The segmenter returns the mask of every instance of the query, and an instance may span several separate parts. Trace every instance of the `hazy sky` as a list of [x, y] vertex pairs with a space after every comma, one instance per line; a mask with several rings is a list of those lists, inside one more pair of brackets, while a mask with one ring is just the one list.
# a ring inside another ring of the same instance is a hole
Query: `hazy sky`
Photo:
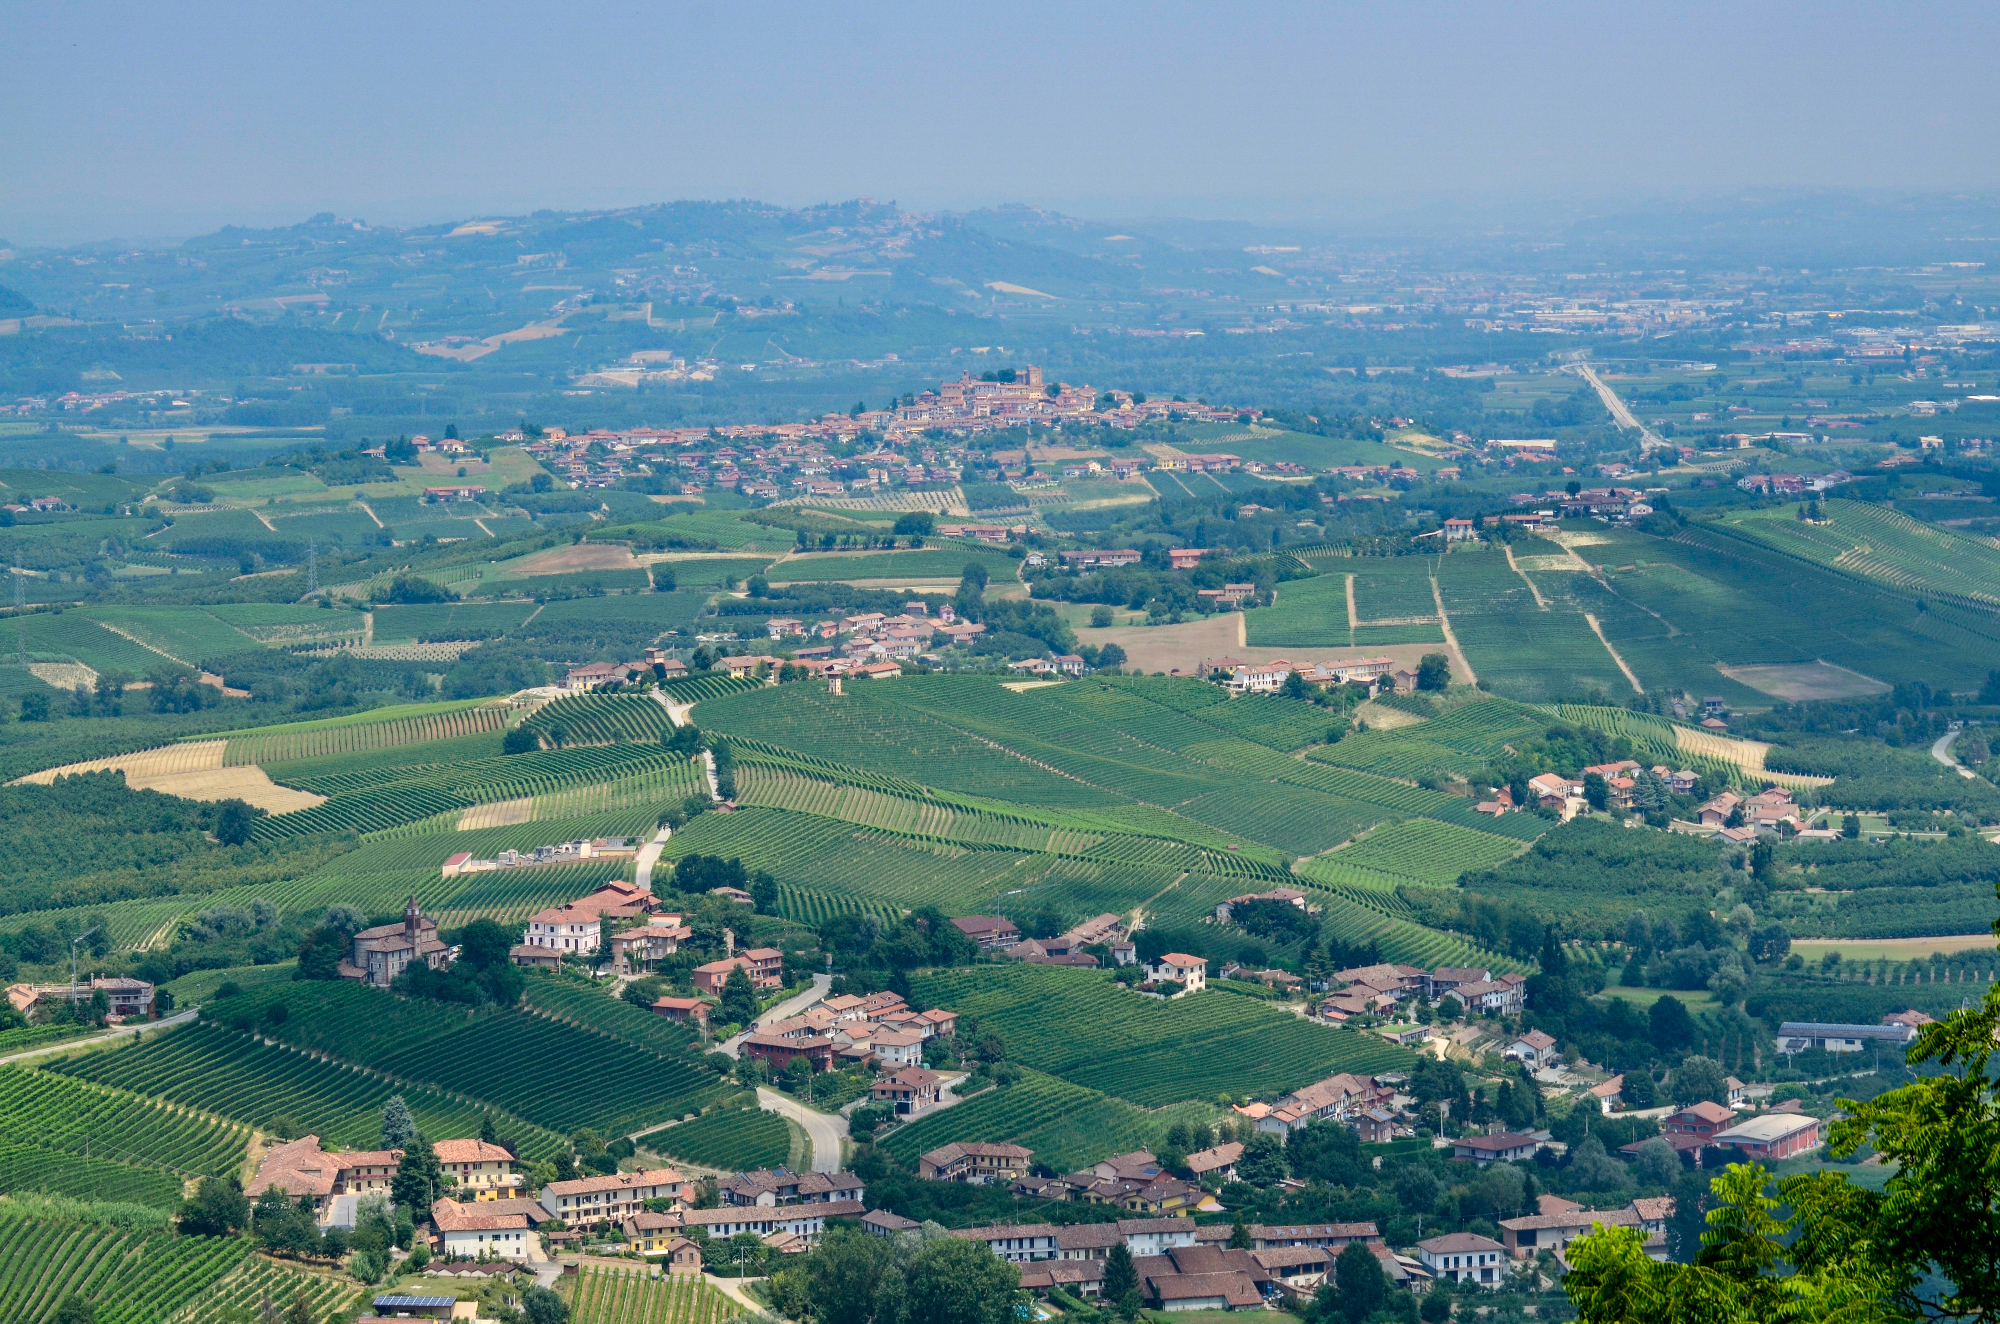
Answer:
[[1765, 188], [1835, 187], [1988, 192], [2000, 187], [2000, 80], [1992, 75], [2000, 6], [1991, 3], [1353, 4], [1227, 3], [787, 4], [399, 3], [57, 3], [17, 0], [0, 10], [0, 236], [18, 244], [196, 233], [224, 223], [281, 224], [324, 209], [383, 223], [721, 196], [801, 203], [863, 195], [930, 209], [1017, 200], [1100, 216], [1178, 215], [1301, 220], [1434, 200], [1476, 207], [1489, 198], [1623, 200]]

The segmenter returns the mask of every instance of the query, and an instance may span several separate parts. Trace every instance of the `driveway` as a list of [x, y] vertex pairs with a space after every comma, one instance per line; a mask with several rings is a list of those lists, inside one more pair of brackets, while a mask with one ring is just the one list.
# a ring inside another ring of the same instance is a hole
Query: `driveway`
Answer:
[[[813, 977], [812, 987], [774, 1006], [757, 1017], [752, 1028], [759, 1029], [772, 1023], [799, 1015], [808, 1007], [824, 998], [831, 984], [831, 976], [818, 974]], [[718, 1050], [733, 1058], [739, 1056], [742, 1033], [717, 1045]]]
[[1931, 747], [1931, 755], [1937, 761], [1951, 768], [1964, 778], [1975, 778], [1977, 773], [1959, 763], [1950, 751], [1951, 744], [1963, 732], [1959, 731], [1949, 731]]
[[845, 1116], [830, 1115], [808, 1107], [775, 1090], [759, 1086], [757, 1094], [760, 1107], [798, 1123], [806, 1132], [812, 1144], [811, 1171], [834, 1172], [841, 1170], [842, 1142], [848, 1132], [848, 1123]]

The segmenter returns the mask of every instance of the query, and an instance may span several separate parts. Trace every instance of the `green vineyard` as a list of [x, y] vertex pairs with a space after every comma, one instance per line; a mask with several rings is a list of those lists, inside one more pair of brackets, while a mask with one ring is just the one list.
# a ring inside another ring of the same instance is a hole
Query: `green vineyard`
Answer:
[[0, 1192], [39, 1192], [95, 1201], [141, 1204], [169, 1211], [179, 1205], [183, 1185], [180, 1178], [162, 1171], [0, 1140]]
[[1009, 1055], [1069, 1081], [1146, 1106], [1232, 1094], [1278, 1094], [1342, 1070], [1371, 1075], [1409, 1063], [1410, 1054], [1383, 1041], [1311, 1024], [1252, 1000], [1205, 993], [1165, 1002], [1121, 989], [1098, 971], [1022, 965], [936, 971], [912, 981], [925, 1001], [974, 1016], [1004, 1039]]
[[719, 1092], [711, 1072], [679, 1055], [663, 1056], [636, 1050], [634, 1044], [516, 1009], [465, 1009], [400, 997], [342, 981], [273, 986], [239, 995], [225, 1014], [263, 1020], [263, 1008], [280, 1003], [288, 1008], [284, 1021], [262, 1031], [300, 1049], [326, 1054], [402, 1080], [430, 1085], [452, 1094], [482, 1100], [536, 1124], [567, 1134], [586, 1125], [607, 1134], [624, 1134], [644, 1124], [673, 1120], [699, 1108]]
[[296, 778], [294, 784], [330, 797], [324, 804], [292, 813], [257, 820], [256, 839], [271, 840], [315, 833], [350, 831], [366, 834], [482, 803], [549, 795], [620, 778], [684, 768], [692, 760], [657, 745], [616, 745], [555, 750], [474, 760], [432, 767], [396, 768]]
[[735, 1172], [784, 1165], [790, 1152], [790, 1132], [784, 1120], [775, 1113], [752, 1108], [721, 1110], [647, 1134], [639, 1143], [657, 1152], [712, 1168]]
[[[266, 1043], [222, 1027], [196, 1024], [157, 1037], [139, 1046], [98, 1053], [59, 1064], [62, 1074], [152, 1096], [262, 1126], [283, 1118], [323, 1137], [329, 1145], [364, 1149], [379, 1143], [381, 1109], [392, 1095], [403, 1094], [425, 1135], [441, 1138], [477, 1136], [487, 1111], [463, 1099]], [[551, 1156], [563, 1142], [555, 1134], [510, 1117], [498, 1123], [528, 1159]]]
[[694, 1035], [682, 1026], [607, 994], [605, 986], [538, 971], [528, 973], [523, 1005], [544, 1016], [623, 1040], [634, 1046], [662, 1054], [680, 1053], [693, 1041]]
[[98, 1220], [88, 1205], [73, 1209], [60, 1202], [45, 1208], [32, 1201], [0, 1201], [0, 1318], [11, 1324], [44, 1324], [67, 1297], [75, 1293], [94, 1305], [97, 1324], [163, 1324], [232, 1271], [251, 1251], [248, 1239], [193, 1237]]
[[503, 729], [513, 709], [506, 705], [474, 700], [373, 710], [358, 720], [341, 718], [290, 724], [228, 735], [224, 766], [275, 763], [416, 744]]
[[0, 1141], [162, 1169], [181, 1176], [226, 1176], [240, 1167], [250, 1137], [246, 1128], [220, 1118], [204, 1116], [54, 1074], [0, 1066]]
[[573, 1324], [719, 1324], [745, 1314], [742, 1307], [700, 1278], [663, 1276], [637, 1270], [610, 1269], [588, 1264], [578, 1273], [570, 1317]]
[[1497, 865], [1519, 853], [1525, 845], [1516, 839], [1492, 835], [1433, 820], [1410, 819], [1381, 827], [1337, 854], [1338, 862], [1427, 883], [1449, 884], [1469, 870]]
[[1037, 1071], [1025, 1070], [1012, 1085], [984, 1089], [956, 1105], [897, 1128], [882, 1141], [884, 1148], [906, 1163], [913, 1163], [918, 1155], [951, 1142], [1016, 1143], [1035, 1151], [1037, 1161], [1067, 1172], [1112, 1154], [1160, 1144], [1168, 1127], [1176, 1120], [1209, 1120], [1216, 1108], [1209, 1103], [1186, 1103], [1152, 1111]]
[[173, 1324], [238, 1324], [259, 1319], [264, 1302], [269, 1301], [284, 1319], [303, 1292], [312, 1324], [333, 1324], [346, 1318], [348, 1306], [365, 1291], [331, 1276], [283, 1266], [260, 1256], [252, 1256], [174, 1319]]
[[539, 708], [522, 725], [542, 739], [546, 746], [605, 745], [621, 742], [657, 742], [674, 727], [666, 708], [648, 695], [604, 694], [584, 694], [557, 699]]

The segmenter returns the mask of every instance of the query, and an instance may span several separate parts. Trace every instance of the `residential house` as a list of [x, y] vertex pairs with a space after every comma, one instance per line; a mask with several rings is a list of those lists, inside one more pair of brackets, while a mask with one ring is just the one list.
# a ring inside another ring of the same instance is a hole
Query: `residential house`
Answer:
[[1116, 915], [1104, 912], [1074, 926], [1062, 936], [1077, 946], [1089, 946], [1115, 943], [1122, 937], [1124, 930], [1122, 920]]
[[[1661, 1136], [1679, 1153], [1697, 1151], [1715, 1143], [1715, 1136], [1735, 1122], [1735, 1113], [1725, 1106], [1705, 1100], [1670, 1113], [1661, 1122]], [[1642, 1141], [1620, 1148], [1635, 1153]]]
[[[1621, 1209], [1607, 1210], [1574, 1209], [1499, 1220], [1499, 1226], [1507, 1253], [1514, 1259], [1531, 1259], [1543, 1248], [1561, 1253], [1573, 1242], [1599, 1228], [1625, 1227], [1645, 1231], [1641, 1217], [1632, 1206]], [[1653, 1259], [1664, 1260], [1666, 1253], [1666, 1237], [1662, 1234], [1651, 1234], [1646, 1250]], [[1657, 1248], [1652, 1242], [1654, 1235], [1657, 1239]]]
[[546, 1183], [539, 1194], [540, 1203], [551, 1215], [572, 1226], [603, 1221], [619, 1222], [644, 1211], [647, 1200], [664, 1199], [683, 1205], [695, 1199], [694, 1187], [676, 1169], [662, 1168]]
[[923, 1058], [922, 1046], [927, 1036], [917, 1030], [883, 1029], [871, 1035], [871, 1049], [876, 1060], [889, 1067], [904, 1067], [920, 1065]]
[[919, 1176], [926, 1179], [981, 1184], [1012, 1182], [1026, 1176], [1032, 1164], [1032, 1151], [1024, 1147], [1010, 1144], [970, 1142], [955, 1142], [921, 1155], [919, 1159]]
[[867, 1212], [860, 1220], [863, 1230], [871, 1235], [887, 1238], [892, 1238], [900, 1234], [918, 1232], [922, 1226], [918, 1221], [909, 1219], [884, 1209], [879, 1209]]
[[1223, 1181], [1235, 1178], [1235, 1165], [1240, 1160], [1244, 1147], [1240, 1142], [1230, 1142], [1225, 1144], [1204, 1149], [1187, 1155], [1185, 1165], [1197, 1183], [1202, 1183], [1212, 1178]]
[[998, 1225], [950, 1230], [950, 1235], [984, 1243], [1000, 1258], [1016, 1264], [1060, 1258], [1056, 1227], [1048, 1224], [1028, 1224], [1024, 1225]]
[[525, 945], [543, 947], [562, 953], [565, 957], [586, 955], [597, 950], [601, 940], [601, 919], [596, 911], [571, 905], [543, 909], [530, 917], [524, 937]]
[[1374, 1105], [1385, 1094], [1371, 1079], [1347, 1073], [1340, 1073], [1284, 1096], [1254, 1121], [1257, 1130], [1287, 1137], [1293, 1130], [1318, 1120], [1344, 1120]]
[[768, 1207], [829, 1202], [857, 1202], [863, 1199], [864, 1183], [851, 1173], [841, 1171], [832, 1173], [812, 1172], [797, 1174], [782, 1167], [738, 1173], [722, 1179], [716, 1185], [722, 1204], [733, 1206], [759, 1205]]
[[1416, 1243], [1421, 1263], [1435, 1278], [1447, 1278], [1455, 1282], [1469, 1281], [1489, 1285], [1502, 1281], [1506, 1273], [1504, 1264], [1506, 1249], [1502, 1244], [1486, 1237], [1468, 1233], [1453, 1233]]
[[779, 1206], [723, 1206], [711, 1209], [686, 1209], [677, 1213], [685, 1229], [704, 1228], [710, 1240], [723, 1239], [747, 1232], [789, 1251], [805, 1251], [824, 1228], [828, 1218], [858, 1219], [865, 1211], [861, 1202], [830, 1200]]
[[1180, 953], [1167, 953], [1147, 966], [1149, 977], [1155, 981], [1170, 981], [1181, 986], [1183, 993], [1191, 993], [1203, 990], [1206, 984], [1206, 958]]
[[453, 1180], [460, 1195], [479, 1201], [489, 1201], [513, 1194], [523, 1183], [522, 1175], [513, 1171], [514, 1155], [501, 1146], [477, 1139], [443, 1139], [435, 1143], [434, 1150], [444, 1176]]
[[754, 948], [727, 958], [696, 967], [691, 976], [693, 986], [700, 991], [720, 995], [731, 972], [739, 968], [745, 970], [754, 990], [768, 991], [783, 987], [782, 952], [777, 949]]
[[1555, 1039], [1540, 1030], [1533, 1030], [1515, 1040], [1504, 1050], [1503, 1059], [1521, 1062], [1532, 1071], [1552, 1066], [1561, 1061]]
[[749, 1056], [768, 1063], [773, 1071], [783, 1071], [794, 1059], [804, 1058], [816, 1072], [830, 1070], [836, 1045], [829, 1036], [814, 1035], [792, 1038], [760, 1033], [745, 1036], [740, 1043], [740, 1051]]
[[310, 1198], [315, 1209], [325, 1209], [333, 1196], [387, 1194], [399, 1168], [401, 1150], [325, 1152], [317, 1135], [310, 1135], [271, 1146], [260, 1161], [256, 1175], [244, 1191], [253, 1200], [275, 1187], [294, 1199]]
[[421, 961], [433, 969], [442, 969], [450, 963], [450, 949], [438, 938], [438, 922], [422, 914], [412, 894], [407, 903], [402, 922], [377, 926], [359, 931], [353, 936], [351, 956], [340, 963], [339, 972], [343, 978], [362, 982], [372, 987], [387, 988], [412, 962]]
[[943, 1078], [927, 1069], [911, 1067], [876, 1080], [871, 1089], [871, 1098], [878, 1103], [890, 1103], [898, 1115], [912, 1115], [925, 1111], [937, 1103]]
[[1300, 1247], [1315, 1247], [1337, 1251], [1350, 1244], [1383, 1245], [1385, 1240], [1374, 1222], [1359, 1222], [1312, 1225], [1271, 1225], [1251, 1224], [1248, 1229], [1254, 1250], [1261, 1250]]
[[102, 977], [94, 975], [73, 987], [67, 983], [36, 985], [21, 983], [8, 986], [6, 990], [8, 1002], [14, 1010], [25, 1015], [37, 1007], [62, 1002], [86, 1003], [99, 992], [105, 993], [109, 1006], [109, 1020], [114, 1023], [134, 1018], [150, 1020], [155, 1002], [155, 986], [147, 981], [129, 977]]
[[1525, 1006], [1525, 977], [1509, 974], [1494, 980], [1459, 986], [1446, 995], [1459, 1000], [1470, 1013], [1506, 1015], [1518, 1014]]
[[710, 1003], [703, 999], [694, 997], [684, 998], [668, 996], [656, 1000], [650, 1007], [655, 1014], [680, 1023], [693, 1023], [705, 1029], [708, 1023]]
[[1622, 1091], [1624, 1076], [1621, 1074], [1588, 1089], [1587, 1095], [1598, 1107], [1601, 1113], [1607, 1115], [1613, 1113], [1622, 1102]]
[[1254, 1253], [1201, 1244], [1172, 1248], [1160, 1255], [1135, 1257], [1134, 1266], [1139, 1278], [1141, 1294], [1154, 1309], [1165, 1311], [1258, 1309], [1264, 1305], [1267, 1291], [1275, 1291], [1275, 1282], [1269, 1270], [1255, 1260]]
[[1395, 1138], [1396, 1123], [1394, 1115], [1383, 1108], [1378, 1107], [1365, 1110], [1350, 1120], [1362, 1144], [1388, 1143]]
[[520, 1261], [528, 1260], [528, 1221], [523, 1215], [485, 1212], [477, 1205], [443, 1197], [431, 1205], [431, 1218], [441, 1237], [443, 1254], [450, 1258], [496, 1258]]
[[987, 916], [966, 916], [952, 919], [951, 923], [976, 944], [982, 953], [1009, 949], [1021, 941], [1020, 931], [1013, 922], [1003, 917]]
[[700, 1244], [682, 1235], [683, 1222], [677, 1215], [644, 1212], [625, 1219], [621, 1229], [628, 1246], [649, 1260], [664, 1264], [669, 1277], [699, 1277], [704, 1270]]
[[1481, 1167], [1493, 1162], [1516, 1162], [1531, 1160], [1541, 1144], [1534, 1136], [1504, 1132], [1498, 1134], [1461, 1137], [1453, 1141], [1453, 1159], [1470, 1159]]

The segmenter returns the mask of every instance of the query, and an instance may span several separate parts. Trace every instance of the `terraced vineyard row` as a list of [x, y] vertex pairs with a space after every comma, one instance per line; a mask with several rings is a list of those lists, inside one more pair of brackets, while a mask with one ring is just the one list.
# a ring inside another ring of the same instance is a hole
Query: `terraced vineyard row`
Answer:
[[[166, 1033], [137, 1046], [94, 1054], [50, 1068], [66, 1075], [168, 1100], [258, 1125], [286, 1116], [335, 1145], [366, 1149], [379, 1141], [381, 1109], [391, 1095], [403, 1094], [425, 1135], [443, 1138], [477, 1136], [486, 1110], [438, 1090], [396, 1082], [212, 1025], [198, 1024]], [[548, 1131], [511, 1117], [499, 1123], [503, 1132], [520, 1145], [524, 1158], [551, 1157], [564, 1142]]]
[[674, 728], [666, 708], [647, 694], [584, 694], [561, 698], [544, 705], [522, 724], [551, 746], [610, 744], [620, 741], [656, 743]]
[[1344, 863], [1434, 884], [1449, 884], [1469, 870], [1495, 866], [1521, 852], [1522, 842], [1428, 819], [1411, 819], [1383, 826], [1338, 854]]
[[547, 751], [477, 760], [431, 768], [386, 768], [375, 772], [299, 778], [303, 787], [331, 797], [326, 803], [299, 812], [259, 819], [255, 831], [259, 840], [333, 831], [372, 832], [485, 802], [542, 796], [613, 779], [680, 768], [690, 760], [660, 746], [618, 745]]
[[1407, 1052], [1378, 1040], [1310, 1024], [1256, 1001], [1204, 993], [1166, 1003], [1118, 988], [1100, 972], [1057, 967], [997, 966], [933, 972], [913, 981], [923, 999], [978, 1017], [983, 1027], [1000, 1033], [1011, 1055], [1069, 1081], [1147, 1106], [1233, 1094], [1283, 1092], [1341, 1070], [1372, 1074], [1410, 1061]]
[[674, 1119], [698, 1108], [716, 1092], [713, 1074], [681, 1057], [635, 1051], [635, 1044], [514, 1009], [470, 1010], [400, 998], [344, 983], [278, 985], [241, 994], [241, 1013], [233, 1001], [226, 1015], [246, 1014], [261, 1022], [263, 1007], [282, 1002], [289, 1010], [283, 1022], [262, 1032], [291, 1045], [491, 1103], [529, 1121], [566, 1133], [586, 1126], [619, 1135], [646, 1123]]
[[737, 770], [738, 803], [793, 810], [894, 831], [1031, 850], [1077, 851], [1099, 842], [1101, 835], [996, 815], [957, 810], [933, 800], [904, 797], [865, 787], [811, 777], [744, 759]]
[[427, 706], [438, 710], [401, 717], [356, 722], [339, 719], [272, 728], [267, 732], [230, 736], [224, 759], [225, 766], [271, 763], [416, 744], [503, 729], [513, 710], [504, 705], [473, 702]]
[[33, 1145], [0, 1140], [0, 1192], [35, 1191], [97, 1201], [143, 1204], [162, 1209], [176, 1209], [181, 1199], [182, 1181], [174, 1175], [155, 1169], [46, 1149]]
[[745, 1314], [741, 1307], [719, 1290], [696, 1277], [658, 1276], [639, 1270], [608, 1269], [589, 1264], [579, 1272], [571, 1318], [574, 1324], [719, 1324]]
[[[1407, 910], [1394, 898], [1375, 894], [1372, 889], [1333, 885], [1315, 896], [1314, 903], [1322, 906], [1321, 934], [1351, 948], [1374, 942], [1383, 960], [1432, 968], [1440, 966], [1477, 966], [1503, 972], [1529, 973], [1531, 966], [1481, 948], [1467, 940], [1422, 925], [1389, 912]], [[1301, 867], [1301, 877], [1315, 885], [1319, 881], [1306, 865]]]
[[1827, 523], [1812, 524], [1796, 519], [1789, 508], [1744, 513], [1728, 519], [1730, 528], [1791, 556], [1906, 591], [1951, 594], [1991, 608], [2000, 601], [2000, 551], [1990, 539], [1974, 538], [1919, 521], [1897, 510], [1863, 502], [1829, 499], [1821, 504]]
[[304, 1292], [312, 1324], [331, 1324], [345, 1317], [345, 1308], [360, 1294], [352, 1284], [340, 1282], [330, 1275], [289, 1268], [254, 1255], [204, 1294], [199, 1301], [173, 1317], [173, 1324], [237, 1324], [241, 1321], [257, 1319], [262, 1303], [267, 1299], [282, 1312], [290, 1311], [299, 1294]]
[[202, 1116], [57, 1075], [0, 1066], [0, 1141], [160, 1168], [182, 1175], [229, 1175], [240, 1166], [250, 1137], [245, 1128], [218, 1118]]
[[882, 1147], [904, 1162], [913, 1162], [918, 1155], [952, 1141], [1009, 1142], [1103, 1100], [1101, 1092], [1032, 1070], [1025, 1070], [1013, 1086], [990, 1088], [947, 1109], [904, 1125], [886, 1137]]
[[694, 1038], [693, 1034], [679, 1025], [607, 994], [606, 987], [544, 972], [528, 972], [523, 1004], [542, 1014], [627, 1041], [636, 1047], [663, 1054], [680, 1053]]
[[662, 682], [657, 688], [677, 703], [690, 703], [714, 699], [764, 688], [764, 682], [749, 678], [732, 677], [719, 671]]
[[652, 1150], [708, 1167], [736, 1171], [784, 1165], [790, 1152], [791, 1137], [783, 1117], [755, 1108], [721, 1110], [647, 1134], [639, 1142]]
[[71, 1293], [93, 1303], [98, 1324], [161, 1324], [207, 1291], [249, 1255], [251, 1242], [236, 1238], [179, 1237], [163, 1230], [137, 1230], [45, 1211], [27, 1202], [0, 1202], [0, 1318], [12, 1324], [44, 1324]]

